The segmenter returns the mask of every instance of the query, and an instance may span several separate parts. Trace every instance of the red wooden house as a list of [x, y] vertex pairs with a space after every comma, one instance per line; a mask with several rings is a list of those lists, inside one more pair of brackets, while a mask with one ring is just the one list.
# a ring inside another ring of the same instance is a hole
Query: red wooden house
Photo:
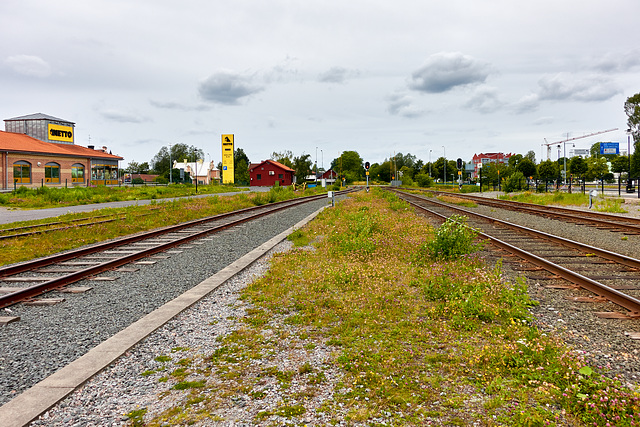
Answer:
[[292, 169], [280, 163], [273, 160], [266, 160], [259, 163], [251, 164], [249, 168], [250, 176], [250, 186], [266, 186], [271, 187], [277, 184], [281, 186], [287, 186], [292, 184], [295, 171]]

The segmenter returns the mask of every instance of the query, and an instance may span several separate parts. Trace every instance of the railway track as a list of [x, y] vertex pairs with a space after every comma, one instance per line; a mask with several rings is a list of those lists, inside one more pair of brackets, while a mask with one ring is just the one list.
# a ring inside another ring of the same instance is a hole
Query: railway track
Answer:
[[[77, 228], [93, 226], [122, 220], [127, 218], [127, 214], [115, 214], [113, 215], [103, 215], [86, 218], [71, 219], [67, 221], [57, 221], [34, 225], [25, 226], [0, 229], [0, 240], [34, 236], [34, 235], [50, 233], [58, 231], [64, 231], [73, 228]], [[153, 213], [145, 213], [140, 215], [135, 215], [135, 218], [151, 215]]]
[[550, 219], [555, 219], [580, 225], [584, 225], [606, 230], [620, 232], [626, 235], [640, 235], [640, 218], [631, 217], [604, 213], [587, 211], [553, 206], [543, 206], [521, 202], [494, 199], [462, 193], [454, 193], [431, 190], [425, 190], [425, 192], [438, 196], [449, 196], [472, 201], [478, 204], [504, 209], [527, 213]]
[[401, 192], [396, 193], [416, 208], [444, 219], [453, 212], [467, 216], [471, 226], [483, 230], [480, 236], [507, 253], [515, 255], [530, 265], [521, 268], [530, 274], [544, 270], [548, 273], [546, 277], [535, 277], [540, 280], [557, 279], [561, 278], [598, 296], [596, 297], [582, 297], [575, 301], [601, 303], [606, 301], [611, 302], [624, 310], [597, 313], [598, 317], [640, 319], [640, 260], [585, 244], [479, 214], [456, 206], [452, 206], [429, 198]]
[[[33, 305], [43, 305], [61, 302], [60, 298], [35, 299], [39, 296], [54, 289], [60, 290], [69, 285], [87, 278], [94, 278], [101, 273], [118, 269], [123, 272], [127, 271], [124, 266], [204, 237], [282, 210], [325, 198], [324, 194], [253, 207], [162, 228], [71, 251], [0, 268], [0, 309], [22, 302], [27, 302]], [[69, 292], [86, 291], [86, 287], [77, 289], [71, 288]], [[15, 284], [30, 284], [26, 287], [19, 287]], [[342, 194], [354, 190], [345, 190]], [[153, 259], [146, 263], [155, 263]]]

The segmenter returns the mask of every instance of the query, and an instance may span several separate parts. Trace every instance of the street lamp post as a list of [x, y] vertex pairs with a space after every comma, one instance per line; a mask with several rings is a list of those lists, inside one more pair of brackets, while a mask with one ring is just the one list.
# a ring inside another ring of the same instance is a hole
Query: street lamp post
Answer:
[[430, 149], [429, 152], [429, 177], [431, 177], [431, 155], [432, 149]]

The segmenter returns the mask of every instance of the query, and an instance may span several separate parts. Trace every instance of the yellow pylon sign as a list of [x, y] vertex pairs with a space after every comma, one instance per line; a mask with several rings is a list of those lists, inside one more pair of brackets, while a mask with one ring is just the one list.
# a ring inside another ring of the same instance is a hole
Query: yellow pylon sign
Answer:
[[222, 134], [222, 178], [223, 184], [234, 184], [234, 134]]

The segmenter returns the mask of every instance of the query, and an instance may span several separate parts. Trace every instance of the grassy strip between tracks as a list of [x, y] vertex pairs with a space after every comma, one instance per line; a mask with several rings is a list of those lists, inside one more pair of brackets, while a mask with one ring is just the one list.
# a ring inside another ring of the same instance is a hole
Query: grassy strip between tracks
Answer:
[[[499, 199], [516, 201], [541, 205], [578, 206], [589, 206], [589, 195], [580, 193], [570, 193], [559, 192], [539, 194], [528, 192], [499, 196]], [[628, 211], [621, 206], [625, 199], [597, 197], [593, 199], [593, 209], [600, 212], [617, 213], [627, 213]]]
[[[151, 199], [158, 199], [191, 196], [196, 194], [195, 185], [189, 184], [172, 185], [155, 187], [142, 185], [134, 186], [114, 187], [100, 186], [61, 188], [44, 186], [31, 189], [23, 186], [10, 193], [0, 193], [0, 206], [25, 209], [38, 209], [120, 201]], [[243, 191], [243, 190], [232, 186], [212, 185], [199, 185], [197, 194], [213, 194], [226, 192]]]
[[0, 266], [32, 259], [131, 234], [249, 207], [314, 194], [322, 190], [316, 189], [308, 189], [303, 192], [294, 192], [291, 188], [277, 187], [268, 192], [241, 194], [228, 197], [213, 196], [204, 198], [182, 199], [174, 201], [156, 202], [149, 205], [101, 209], [89, 213], [69, 214], [50, 219], [15, 223], [3, 225], [0, 230], [23, 225], [44, 224], [51, 222], [105, 215], [124, 216], [121, 220], [84, 227], [70, 227], [64, 230], [54, 231], [38, 235], [0, 240]]
[[[424, 220], [393, 195], [375, 190], [368, 194], [359, 193], [332, 209], [325, 210], [316, 220], [290, 238], [306, 246], [274, 257], [269, 272], [246, 289], [242, 298], [250, 307], [235, 333], [219, 338], [219, 349], [198, 359], [182, 359], [159, 380], [171, 384], [174, 406], [162, 413], [148, 414], [145, 407], [129, 414], [133, 425], [188, 425], [220, 421], [267, 425], [333, 425], [345, 420], [348, 425], [633, 425], [638, 413], [639, 394], [616, 379], [608, 379], [561, 343], [534, 327], [528, 308], [536, 304], [528, 298], [524, 284], [505, 280], [498, 269], [487, 269], [480, 258], [451, 250], [447, 256], [437, 250], [453, 247], [471, 249], [467, 229], [450, 224], [434, 233]], [[224, 410], [249, 402], [254, 409], [242, 418], [226, 419]], [[277, 403], [264, 403], [275, 393]]]

